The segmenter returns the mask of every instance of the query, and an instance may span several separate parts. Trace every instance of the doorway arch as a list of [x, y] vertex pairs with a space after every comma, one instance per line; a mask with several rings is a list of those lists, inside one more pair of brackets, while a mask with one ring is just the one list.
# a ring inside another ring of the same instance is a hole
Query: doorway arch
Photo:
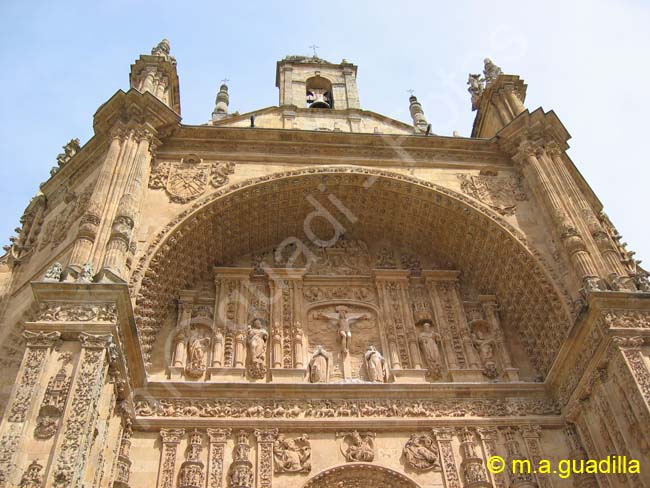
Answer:
[[363, 463], [349, 463], [351, 464], [342, 465], [327, 469], [311, 478], [302, 488], [359, 488], [380, 487], [403, 488], [421, 488], [419, 485], [406, 476], [390, 469], [384, 467]]

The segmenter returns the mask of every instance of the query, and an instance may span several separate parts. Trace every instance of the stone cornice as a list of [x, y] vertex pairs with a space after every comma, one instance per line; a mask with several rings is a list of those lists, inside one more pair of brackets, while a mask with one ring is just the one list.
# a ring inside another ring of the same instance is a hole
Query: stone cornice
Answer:
[[77, 305], [87, 308], [94, 304], [109, 304], [115, 306], [116, 317], [114, 321], [92, 315], [87, 320], [82, 316], [73, 321], [70, 317], [58, 318], [54, 316], [46, 317], [36, 317], [36, 320], [25, 324], [24, 329], [31, 332], [39, 332], [58, 331], [64, 340], [78, 340], [80, 333], [95, 334], [110, 334], [119, 354], [117, 366], [123, 378], [128, 378], [131, 387], [139, 387], [146, 383], [141, 348], [137, 333], [131, 301], [126, 284], [103, 283], [88, 284], [57, 282], [32, 282], [31, 284], [36, 303], [72, 306]]
[[[576, 321], [556, 359], [547, 379], [549, 390], [563, 403], [567, 402], [581, 390], [586, 377], [606, 359], [607, 353], [615, 337], [650, 337], [650, 293], [610, 292], [596, 291], [589, 294], [587, 311]], [[638, 327], [630, 327], [625, 323], [617, 323], [616, 316], [619, 313], [638, 313], [642, 316], [647, 316], [647, 322], [638, 322]]]
[[338, 132], [203, 126], [192, 126], [182, 125], [158, 152], [160, 158], [176, 159], [191, 153], [207, 158], [220, 158], [244, 162], [248, 161], [281, 162], [292, 164], [365, 164], [376, 166], [462, 167], [472, 168], [488, 166], [503, 170], [512, 167], [510, 159], [501, 152], [496, 141], [454, 137], [405, 135], [390, 135]]

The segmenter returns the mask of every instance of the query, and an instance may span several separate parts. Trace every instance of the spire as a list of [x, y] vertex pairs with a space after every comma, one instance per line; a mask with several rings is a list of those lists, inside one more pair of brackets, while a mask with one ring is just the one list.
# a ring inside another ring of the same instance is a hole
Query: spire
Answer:
[[139, 58], [131, 67], [130, 82], [131, 88], [135, 89], [143, 93], [149, 92], [179, 114], [180, 114], [180, 101], [178, 77], [176, 67], [176, 60], [170, 53], [170, 42], [166, 39], [164, 39], [153, 48], [150, 55], [142, 54]]
[[421, 105], [413, 94], [412, 90], [408, 91], [412, 94], [409, 98], [410, 104], [410, 112], [413, 120], [413, 124], [415, 128], [416, 133], [424, 133], [428, 134], [430, 132], [430, 128], [425, 116]]
[[226, 83], [228, 80], [227, 78], [223, 80], [218, 93], [216, 97], [215, 107], [212, 113], [212, 120], [214, 121], [222, 119], [226, 117], [228, 113], [229, 100], [228, 87]]

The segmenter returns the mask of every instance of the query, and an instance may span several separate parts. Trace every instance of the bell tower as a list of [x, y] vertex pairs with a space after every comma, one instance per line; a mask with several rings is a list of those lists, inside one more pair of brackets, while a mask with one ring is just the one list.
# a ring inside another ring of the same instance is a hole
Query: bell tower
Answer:
[[277, 63], [276, 78], [276, 85], [279, 89], [279, 106], [294, 106], [298, 108], [305, 108], [339, 110], [360, 109], [358, 91], [356, 82], [357, 66], [344, 60], [337, 64], [329, 62], [314, 55], [315, 56], [287, 56]]

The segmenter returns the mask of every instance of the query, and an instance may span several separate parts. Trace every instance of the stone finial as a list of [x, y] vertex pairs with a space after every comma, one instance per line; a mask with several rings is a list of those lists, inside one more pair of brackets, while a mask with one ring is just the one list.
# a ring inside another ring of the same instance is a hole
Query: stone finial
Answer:
[[481, 98], [483, 93], [485, 89], [485, 79], [482, 78], [480, 74], [473, 74], [469, 73], [467, 83], [469, 86], [467, 91], [471, 94], [472, 108], [473, 111], [478, 110], [480, 103]]
[[226, 117], [228, 113], [229, 100], [228, 87], [225, 82], [221, 84], [219, 91], [216, 96], [215, 107], [212, 113], [212, 120], [218, 120], [222, 119]]
[[411, 94], [409, 98], [410, 105], [409, 109], [411, 114], [416, 132], [427, 132], [428, 123], [424, 114], [422, 107], [419, 101], [418, 103], [417, 97]]
[[177, 63], [174, 57], [170, 55], [170, 44], [169, 40], [165, 38], [159, 43], [151, 50], [151, 55], [163, 57], [167, 60], [173, 64]]
[[492, 83], [497, 79], [499, 75], [504, 74], [500, 67], [493, 63], [489, 58], [484, 58], [484, 69], [483, 73], [485, 78], [486, 86], [488, 86]]

